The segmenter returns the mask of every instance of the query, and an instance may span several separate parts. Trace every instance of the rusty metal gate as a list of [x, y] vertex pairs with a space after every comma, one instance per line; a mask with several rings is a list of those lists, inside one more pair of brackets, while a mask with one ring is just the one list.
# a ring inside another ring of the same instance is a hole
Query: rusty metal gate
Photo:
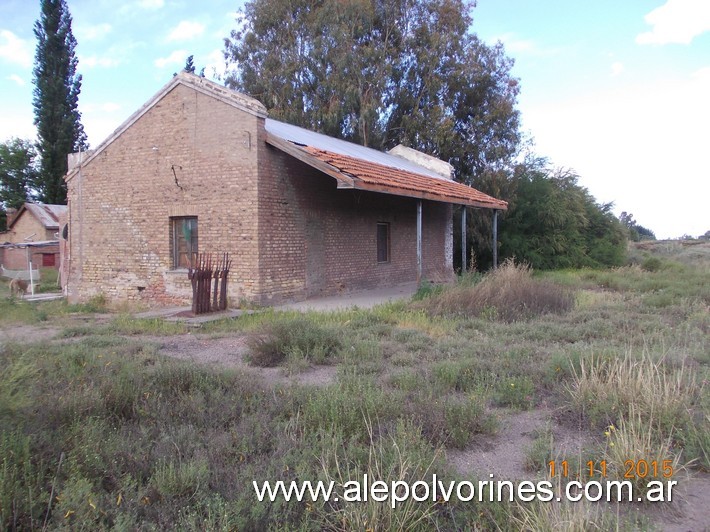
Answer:
[[228, 253], [214, 255], [205, 253], [196, 254], [195, 262], [188, 268], [188, 277], [191, 281], [193, 294], [192, 311], [194, 315], [224, 310], [227, 308], [227, 279], [232, 262]]

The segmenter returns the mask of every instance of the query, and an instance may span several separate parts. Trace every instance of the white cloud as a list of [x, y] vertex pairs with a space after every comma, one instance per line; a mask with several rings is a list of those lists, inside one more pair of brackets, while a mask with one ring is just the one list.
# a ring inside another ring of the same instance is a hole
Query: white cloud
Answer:
[[154, 10], [161, 9], [164, 5], [164, 0], [141, 0], [136, 4], [141, 8], [145, 9]]
[[17, 64], [23, 67], [28, 68], [32, 66], [33, 58], [33, 48], [30, 42], [20, 38], [12, 32], [8, 30], [0, 30], [0, 58], [4, 59], [9, 62]]
[[215, 49], [206, 57], [205, 75], [211, 78], [219, 80], [223, 79], [226, 72], [226, 67], [223, 50], [219, 49]]
[[633, 213], [640, 224], [655, 231], [658, 237], [676, 237], [685, 233], [698, 235], [708, 230], [707, 199], [710, 195], [710, 170], [707, 164], [706, 128], [710, 120], [710, 106], [705, 103], [710, 92], [710, 68], [705, 68], [684, 79], [668, 80], [659, 79], [647, 84], [629, 84], [601, 92], [592, 91], [561, 101], [522, 110], [524, 125], [534, 133], [538, 154], [549, 157], [557, 165], [574, 168], [581, 175], [580, 184], [589, 188], [600, 202], [614, 201], [618, 211], [625, 210]]
[[705, 67], [698, 70], [692, 74], [693, 78], [701, 82], [708, 83], [710, 84], [710, 65], [709, 67]]
[[170, 33], [167, 38], [168, 42], [175, 41], [184, 41], [192, 39], [199, 36], [204, 32], [205, 27], [202, 23], [187, 21], [181, 21]]
[[617, 62], [612, 63], [611, 68], [612, 76], [618, 76], [624, 72], [625, 68], [622, 62], [617, 61]]
[[11, 75], [6, 78], [8, 79], [15, 82], [18, 86], [22, 87], [26, 85], [26, 82], [20, 76], [16, 74]]
[[92, 56], [79, 56], [79, 63], [81, 67], [90, 68], [98, 67], [109, 68], [115, 67], [119, 65], [120, 61], [116, 58], [109, 57], [105, 56], [104, 57]]
[[493, 39], [493, 42], [498, 41], [502, 42], [507, 53], [512, 55], [521, 54], [519, 55], [542, 56], [550, 56], [559, 54], [559, 50], [554, 48], [546, 48], [541, 46], [533, 40], [521, 38], [513, 33], [505, 33]]
[[36, 137], [36, 129], [33, 123], [34, 114], [31, 103], [31, 98], [27, 98], [26, 102], [18, 103], [3, 108], [2, 119], [0, 122], [0, 140], [7, 139], [14, 137], [33, 139]]
[[79, 42], [96, 40], [104, 37], [112, 31], [112, 26], [107, 23], [103, 23], [97, 25], [85, 27], [77, 26], [76, 32]]
[[184, 64], [187, 58], [190, 54], [185, 50], [176, 50], [168, 56], [163, 58], [159, 58], [154, 61], [155, 66], [159, 68], [163, 68], [170, 65], [175, 64]]
[[668, 0], [665, 4], [655, 9], [646, 15], [643, 19], [652, 27], [651, 31], [639, 34], [636, 38], [637, 44], [667, 44], [671, 43], [688, 44], [696, 37], [710, 30], [710, 2], [706, 0]]
[[107, 102], [101, 106], [101, 108], [104, 112], [111, 113], [112, 113], [121, 109], [121, 105], [113, 102]]

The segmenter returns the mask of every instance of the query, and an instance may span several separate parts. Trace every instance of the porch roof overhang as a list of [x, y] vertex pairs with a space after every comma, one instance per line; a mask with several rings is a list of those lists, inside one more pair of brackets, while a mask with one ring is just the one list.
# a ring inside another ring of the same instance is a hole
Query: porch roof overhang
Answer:
[[11, 249], [15, 248], [19, 249], [41, 247], [46, 247], [60, 244], [59, 243], [59, 240], [48, 240], [44, 241], [38, 241], [16, 242], [17, 243], [8, 242], [0, 243], [0, 248], [5, 249]]
[[364, 190], [368, 191], [489, 209], [507, 210], [507, 202], [494, 198], [466, 185], [438, 176], [434, 176], [430, 170], [395, 156], [335, 139], [286, 124], [267, 119], [266, 142], [272, 146], [322, 172], [334, 178], [338, 188]]

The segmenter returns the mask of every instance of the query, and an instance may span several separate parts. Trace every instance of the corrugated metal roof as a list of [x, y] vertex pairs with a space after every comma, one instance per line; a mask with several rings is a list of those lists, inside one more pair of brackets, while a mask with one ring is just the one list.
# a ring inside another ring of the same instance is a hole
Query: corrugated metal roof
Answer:
[[33, 203], [25, 203], [24, 205], [25, 209], [30, 211], [42, 224], [45, 228], [50, 230], [59, 228], [59, 217], [65, 214], [67, 210], [67, 205], [57, 205]]
[[293, 143], [355, 158], [364, 161], [382, 165], [439, 179], [446, 179], [435, 172], [406, 159], [357, 144], [334, 138], [299, 127], [268, 118], [265, 123], [266, 131], [283, 139]]
[[378, 192], [492, 209], [507, 210], [507, 202], [489, 196], [471, 187], [445, 178], [435, 172], [408, 160], [393, 155], [310, 131], [303, 128], [266, 118], [267, 142], [289, 154], [338, 180], [338, 188], [353, 188]]

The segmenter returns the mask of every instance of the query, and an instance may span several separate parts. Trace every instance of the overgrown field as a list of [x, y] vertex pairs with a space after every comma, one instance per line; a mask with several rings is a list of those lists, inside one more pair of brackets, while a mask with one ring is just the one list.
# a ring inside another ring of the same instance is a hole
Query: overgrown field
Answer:
[[[301, 314], [266, 311], [206, 325], [199, 333], [202, 344], [233, 337], [243, 341], [230, 367], [200, 365], [163, 356], [158, 338], [174, 337], [178, 343], [196, 334], [182, 326], [118, 313], [99, 321], [92, 316], [102, 309], [101, 300], [77, 308], [58, 302], [36, 305], [0, 298], [0, 527], [5, 529], [234, 530], [504, 530], [525, 528], [535, 530], [652, 529], [658, 512], [648, 504], [619, 509], [591, 504], [456, 502], [410, 502], [393, 509], [385, 503], [257, 502], [251, 481], [334, 480], [339, 483], [362, 478], [430, 482], [433, 474], [443, 481], [488, 479], [488, 470], [458, 472], [449, 461], [450, 453], [476, 449], [480, 439], [493, 440], [510, 415], [528, 411], [549, 411], [550, 423], [578, 432], [585, 441], [584, 456], [560, 456], [551, 432], [543, 425], [534, 444], [525, 450], [528, 479], [545, 478], [548, 461], [567, 459], [573, 471], [583, 471], [585, 460], [606, 461], [609, 478], [623, 477], [625, 460], [670, 460], [678, 479], [710, 470], [710, 394], [710, 244], [659, 243], [631, 250], [631, 266], [606, 271], [581, 270], [536, 274], [512, 263], [487, 276], [468, 275], [452, 288], [425, 286], [413, 300], [364, 310]], [[297, 379], [317, 368], [328, 368], [331, 379], [311, 386]], [[283, 379], [261, 378], [277, 370]]]

